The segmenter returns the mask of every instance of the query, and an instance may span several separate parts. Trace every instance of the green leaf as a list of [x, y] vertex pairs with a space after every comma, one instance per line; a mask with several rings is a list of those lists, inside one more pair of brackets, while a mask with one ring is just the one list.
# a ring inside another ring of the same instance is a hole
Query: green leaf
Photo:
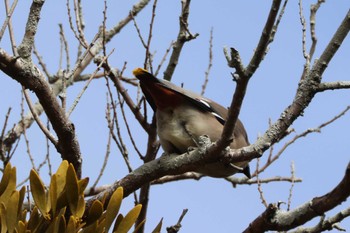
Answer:
[[106, 221], [105, 225], [106, 231], [107, 233], [112, 224], [118, 213], [122, 202], [123, 196], [123, 189], [122, 187], [118, 187], [117, 190], [115, 190], [110, 199], [106, 210]]
[[50, 209], [48, 205], [45, 189], [44, 185], [36, 171], [32, 169], [30, 173], [30, 186], [32, 195], [35, 203], [38, 208], [43, 215], [45, 219], [50, 220], [50, 216], [48, 212], [49, 212]]
[[118, 233], [127, 233], [131, 228], [135, 222], [137, 218], [138, 217], [141, 210], [142, 206], [143, 205], [139, 204], [129, 211], [129, 212], [120, 223], [116, 231]]

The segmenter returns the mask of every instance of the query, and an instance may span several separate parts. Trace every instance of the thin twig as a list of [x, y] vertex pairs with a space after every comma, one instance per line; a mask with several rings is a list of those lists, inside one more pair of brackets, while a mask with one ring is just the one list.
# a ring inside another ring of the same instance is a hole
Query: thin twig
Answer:
[[152, 9], [152, 15], [150, 24], [149, 29], [148, 37], [147, 42], [145, 54], [144, 68], [147, 69], [149, 66], [149, 70], [150, 70], [152, 74], [153, 72], [152, 57], [150, 51], [150, 46], [152, 38], [152, 34], [153, 30], [154, 20], [156, 15], [155, 11], [156, 13], [157, 0], [154, 0], [154, 3]]
[[287, 205], [287, 211], [289, 211], [291, 206], [293, 191], [293, 190], [295, 183], [295, 168], [294, 163], [292, 160], [291, 167], [291, 177], [292, 179], [290, 189], [289, 188], [289, 193]]
[[306, 51], [306, 22], [305, 18], [303, 14], [302, 0], [299, 0], [299, 12], [300, 22], [302, 26], [302, 49], [303, 55], [306, 61], [306, 64], [309, 68], [310, 62], [310, 57], [308, 53]]
[[[12, 2], [11, 8], [7, 11], [7, 16], [0, 31], [0, 42], [3, 36], [7, 26], [10, 20], [15, 9], [18, 2], [18, 0], [14, 0], [13, 4]], [[16, 54], [13, 55], [17, 56]]]
[[81, 1], [73, 0], [74, 4], [74, 9], [76, 21], [76, 26], [78, 30], [79, 35], [79, 39], [80, 37], [81, 41], [83, 41], [86, 46], [88, 43], [85, 37], [82, 25], [82, 19], [83, 15], [81, 11], [82, 11], [82, 8]]
[[50, 72], [49, 72], [45, 63], [43, 60], [42, 56], [39, 53], [35, 45], [34, 43], [33, 48], [33, 52], [36, 57], [38, 60], [38, 62], [46, 76], [50, 81], [52, 75], [50, 75]]
[[7, 127], [8, 121], [11, 111], [12, 108], [10, 106], [9, 108], [6, 115], [5, 114], [5, 119], [2, 129], [0, 137], [0, 157], [3, 162], [5, 162], [5, 152], [3, 146], [3, 141], [5, 133]]
[[188, 211], [188, 209], [183, 209], [183, 211], [180, 217], [179, 218], [178, 222], [176, 223], [177, 224], [166, 228], [167, 232], [170, 233], [175, 233], [179, 232], [181, 227], [182, 227], [181, 223], [184, 217]]
[[281, 21], [285, 11], [288, 1], [289, 0], [285, 0], [283, 4], [283, 6], [282, 6], [276, 21], [274, 25], [270, 36], [269, 43], [272, 43], [274, 39], [276, 33], [279, 25]]
[[100, 69], [107, 59], [114, 51], [114, 49], [112, 49], [112, 50], [108, 55], [107, 57], [104, 57], [97, 67], [94, 72], [91, 76], [89, 80], [88, 80], [83, 88], [74, 101], [71, 107], [67, 113], [68, 118], [69, 117], [79, 102], [82, 96], [88, 87], [92, 80], [96, 74]]
[[209, 78], [209, 75], [212, 67], [213, 61], [213, 50], [212, 52], [213, 46], [213, 29], [212, 27], [210, 31], [209, 48], [209, 60], [207, 70], [205, 72], [205, 77], [204, 82], [202, 86], [201, 95], [204, 95]]
[[196, 38], [199, 34], [197, 33], [193, 35], [189, 32], [188, 25], [188, 20], [190, 5], [191, 0], [183, 0], [182, 2], [181, 0], [182, 7], [181, 16], [180, 14], [179, 22], [180, 26], [177, 38], [173, 45], [173, 51], [170, 57], [169, 62], [165, 71], [164, 72], [164, 79], [170, 81], [177, 65], [183, 47], [185, 43]]
[[311, 60], [314, 54], [317, 42], [316, 31], [315, 26], [316, 28], [316, 14], [321, 5], [321, 4], [325, 2], [325, 0], [318, 0], [316, 4], [311, 4], [310, 11], [310, 35], [311, 33], [312, 44], [310, 48], [309, 55]]
[[[70, 0], [67, 0], [66, 4], [68, 17], [70, 27], [75, 37], [80, 43], [80, 45], [84, 47], [86, 50], [88, 46], [88, 43], [84, 43], [86, 42], [83, 40], [82, 39], [75, 29], [73, 23], [71, 12], [69, 1]], [[75, 2], [75, 0], [74, 0], [74, 4]]]
[[[32, 167], [32, 169], [35, 169], [35, 166], [34, 159], [31, 153], [30, 149], [30, 145], [26, 132], [26, 130], [24, 130], [23, 134], [26, 146], [26, 148], [27, 154], [31, 163]], [[25, 94], [23, 90], [23, 93], [21, 101], [21, 118], [25, 117], [24, 116], [24, 98]], [[46, 138], [48, 138], [47, 136]]]
[[51, 134], [51, 133], [42, 122], [39, 117], [35, 111], [35, 109], [33, 105], [27, 89], [26, 90], [23, 86], [23, 93], [29, 108], [35, 120], [39, 127], [45, 135], [51, 142], [52, 143], [56, 146], [58, 145], [58, 142], [54, 135]]
[[[347, 113], [350, 109], [350, 105], [349, 105], [342, 111], [335, 116], [330, 119], [331, 120], [326, 121], [318, 126], [314, 128], [310, 128], [306, 130], [299, 134], [296, 134], [291, 140], [287, 141], [277, 153], [273, 156], [269, 156], [269, 158], [265, 164], [259, 169], [258, 173], [261, 173], [274, 162], [278, 159], [289, 146], [293, 144], [299, 139], [306, 136], [311, 133], [320, 133], [322, 128], [323, 128], [329, 125]], [[255, 172], [252, 176], [253, 177], [255, 176]]]
[[[98, 176], [92, 186], [93, 189], [95, 189], [95, 188], [102, 177], [104, 173], [105, 169], [107, 165], [108, 160], [110, 153], [111, 140], [112, 136], [111, 132], [108, 133], [108, 138], [106, 148], [106, 150], [102, 167], [101, 168]], [[105, 111], [109, 111], [108, 108], [109, 110], [108, 102], [107, 105], [107, 110]], [[108, 114], [107, 112], [106, 114]]]
[[[9, 17], [8, 22], [8, 28], [11, 44], [12, 51], [15, 57], [16, 56], [17, 58], [18, 54], [16, 44], [16, 40], [15, 40], [13, 28], [12, 24], [11, 17]], [[10, 11], [9, 6], [9, 0], [5, 0], [5, 4], [6, 14], [8, 16], [10, 15], [9, 12]], [[0, 42], [1, 40], [1, 35], [0, 37]], [[17, 4], [17, 0], [16, 0], [16, 4]]]
[[[52, 167], [50, 157], [50, 144], [48, 139], [46, 137], [46, 158], [48, 166], [48, 174], [50, 178], [52, 175]], [[47, 129], [50, 130], [50, 122], [48, 118], [47, 121]]]
[[259, 166], [260, 158], [257, 158], [256, 173], [257, 187], [259, 194], [261, 200], [263, 205], [264, 205], [266, 209], [268, 205], [264, 196], [264, 195], [261, 185], [259, 177], [259, 172], [258, 174]]
[[154, 72], [154, 76], [158, 76], [158, 74], [162, 66], [166, 60], [166, 58], [168, 55], [171, 49], [174, 42], [172, 40], [169, 46], [165, 52], [164, 55], [161, 60], [157, 67], [156, 71]]
[[70, 61], [69, 50], [69, 46], [66, 38], [65, 35], [64, 31], [63, 26], [62, 24], [59, 24], [59, 29], [60, 39], [66, 54], [66, 69], [67, 71], [70, 70]]

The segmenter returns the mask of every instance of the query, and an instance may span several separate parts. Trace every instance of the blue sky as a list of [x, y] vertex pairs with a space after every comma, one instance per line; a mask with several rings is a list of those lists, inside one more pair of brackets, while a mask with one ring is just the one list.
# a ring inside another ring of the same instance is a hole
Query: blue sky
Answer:
[[[210, 31], [213, 27], [213, 65], [205, 96], [225, 106], [229, 106], [235, 86], [230, 74], [233, 70], [228, 67], [222, 50], [226, 46], [236, 48], [240, 53], [244, 64], [248, 64], [259, 39], [270, 7], [270, 1], [211, 1], [192, 1], [189, 20], [189, 28], [191, 32], [200, 34], [198, 38], [185, 44], [179, 63], [173, 76], [173, 82], [193, 91], [200, 92], [208, 62]], [[189, 211], [183, 220], [181, 232], [240, 232], [265, 209], [261, 202], [256, 185], [244, 185], [234, 188], [222, 179], [204, 178], [199, 181], [184, 181], [154, 186], [151, 190], [149, 212], [146, 231], [150, 231], [163, 216], [165, 226], [175, 224], [183, 209], [188, 207]], [[250, 82], [239, 118], [244, 122], [251, 143], [267, 130], [269, 118], [273, 123], [285, 108], [291, 103], [304, 65], [301, 42], [302, 34], [297, 1], [290, 1], [273, 42], [269, 47], [269, 52]], [[290, 164], [294, 161], [296, 176], [304, 181], [294, 185], [291, 208], [294, 208], [316, 196], [322, 195], [329, 191], [341, 180], [349, 159], [349, 138], [350, 134], [349, 114], [323, 129], [321, 133], [315, 133], [301, 139], [288, 148], [278, 161], [259, 177], [290, 176]], [[108, 134], [105, 118], [106, 96], [106, 85], [104, 79], [93, 81], [71, 117], [76, 129], [84, 161], [83, 176], [90, 176], [92, 185], [103, 162]], [[36, 46], [51, 73], [57, 72], [60, 48], [58, 23], [62, 23], [69, 43], [71, 62], [75, 61], [77, 41], [69, 28], [65, 1], [47, 1], [44, 5], [36, 39]], [[298, 134], [309, 128], [313, 128], [330, 119], [349, 105], [350, 90], [337, 90], [317, 94], [303, 116], [297, 119], [292, 126]], [[180, 1], [170, 1], [158, 0], [151, 48], [151, 52], [155, 52], [154, 67], [158, 65], [170, 43], [177, 36]], [[126, 76], [131, 77], [134, 68], [143, 66], [145, 53], [132, 22], [107, 45], [107, 52], [116, 49], [109, 59], [111, 66], [121, 68], [127, 62]], [[327, 1], [320, 9], [317, 15], [316, 31], [318, 42], [314, 58], [318, 58], [349, 9], [349, 2], [345, 0]], [[9, 122], [9, 127], [18, 121], [20, 114], [21, 88], [17, 82], [0, 73], [0, 125], [4, 120], [8, 107], [13, 107]], [[349, 80], [350, 66], [349, 54], [350, 48], [350, 38], [346, 39], [324, 74], [323, 81]], [[83, 7], [86, 26], [86, 38], [91, 41], [103, 19], [103, 1], [97, 1], [93, 3], [84, 3]], [[112, 145], [112, 151], [106, 172], [99, 185], [108, 184], [127, 175], [127, 170], [116, 147]], [[113, 26], [126, 15], [135, 1], [108, 1], [107, 28]], [[291, 184], [283, 182], [262, 185], [267, 202], [287, 201]], [[46, 149], [44, 137], [35, 124], [27, 132], [31, 145], [31, 151], [38, 165], [43, 159]], [[20, 0], [13, 16], [13, 23], [17, 45], [21, 42], [30, 2]], [[20, 181], [29, 174], [29, 162], [23, 137], [12, 163], [18, 167]], [[147, 37], [152, 10], [152, 2], [135, 18], [144, 37]], [[132, 115], [129, 115], [129, 121], [140, 149], [145, 148], [146, 136], [137, 125]], [[78, 83], [68, 89], [68, 104], [72, 103], [82, 88], [83, 83]], [[136, 154], [130, 147], [130, 157], [133, 167], [137, 168], [141, 164]], [[304, 13], [308, 23], [310, 4], [316, 1], [303, 1]], [[54, 167], [58, 166], [60, 159], [52, 145], [51, 154]], [[7, 34], [1, 41], [0, 46], [10, 53], [9, 40]], [[134, 203], [131, 196], [124, 201], [124, 212]], [[273, 148], [276, 153], [293, 134]], [[349, 205], [347, 201], [343, 206], [327, 214], [330, 216]], [[350, 230], [350, 220], [346, 220], [340, 225]], [[91, 73], [96, 68], [93, 64], [83, 73]], [[307, 47], [311, 46], [307, 24]], [[268, 152], [264, 153], [261, 164], [267, 159]], [[135, 88], [128, 87], [129, 93], [135, 93]], [[252, 168], [255, 169], [256, 161], [251, 161]], [[40, 174], [47, 176], [45, 167]], [[0, 14], [0, 22], [4, 20], [4, 14]], [[165, 65], [157, 77], [161, 78]]]

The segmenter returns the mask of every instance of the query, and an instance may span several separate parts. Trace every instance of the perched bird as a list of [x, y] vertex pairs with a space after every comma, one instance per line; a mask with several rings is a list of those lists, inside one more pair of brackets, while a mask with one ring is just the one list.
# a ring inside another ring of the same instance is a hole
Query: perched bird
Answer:
[[[132, 73], [140, 80], [140, 85], [146, 99], [156, 114], [157, 130], [161, 145], [164, 151], [169, 154], [174, 153], [181, 154], [187, 152], [189, 147], [195, 147], [199, 136], [206, 135], [214, 142], [220, 138], [227, 116], [228, 110], [222, 106], [211, 100], [175, 85], [168, 81], [158, 79], [146, 70], [141, 68], [136, 68]], [[193, 171], [213, 177], [226, 177], [238, 172], [244, 173], [250, 179], [250, 174], [248, 161], [231, 164], [218, 161], [203, 165]], [[237, 120], [233, 134], [233, 140], [229, 147], [235, 149], [249, 145], [247, 134], [241, 121]]]

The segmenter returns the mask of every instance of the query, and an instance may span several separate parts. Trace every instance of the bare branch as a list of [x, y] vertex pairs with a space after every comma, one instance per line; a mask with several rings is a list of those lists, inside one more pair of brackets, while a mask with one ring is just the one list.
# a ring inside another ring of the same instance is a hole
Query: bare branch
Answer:
[[62, 158], [73, 164], [79, 177], [81, 174], [81, 154], [79, 144], [76, 137], [74, 127], [60, 106], [50, 86], [43, 76], [39, 69], [28, 59], [17, 59], [7, 54], [4, 50], [0, 48], [0, 69], [10, 77], [17, 81], [26, 88], [34, 91], [45, 111], [58, 137], [58, 143], [56, 147], [57, 151], [61, 154]]
[[268, 206], [268, 205], [264, 195], [263, 191], [261, 187], [261, 182], [260, 182], [258, 170], [259, 170], [259, 165], [260, 159], [258, 158], [257, 157], [256, 173], [257, 187], [262, 204], [265, 206], [266, 209]]
[[37, 114], [38, 113], [36, 113], [29, 95], [28, 90], [26, 90], [23, 86], [23, 93], [29, 108], [33, 116], [39, 127], [47, 138], [54, 144], [52, 145], [58, 146], [58, 142], [56, 138], [51, 133], [42, 122]]
[[322, 215], [326, 212], [332, 209], [344, 201], [349, 197], [350, 193], [350, 162], [346, 169], [345, 175], [341, 181], [333, 190], [326, 194], [320, 197], [316, 197], [311, 200], [292, 210], [288, 211], [283, 211], [278, 209], [277, 205], [271, 203], [266, 210], [252, 222], [249, 224], [248, 228], [244, 231], [245, 233], [252, 232], [258, 233], [263, 232], [270, 230], [281, 231], [289, 230], [301, 225], [318, 216]]
[[173, 45], [173, 51], [170, 57], [170, 59], [167, 67], [165, 71], [164, 72], [164, 79], [170, 81], [177, 65], [183, 47], [185, 43], [191, 40], [196, 38], [199, 34], [197, 33], [193, 35], [189, 32], [188, 26], [188, 22], [189, 10], [191, 0], [183, 0], [182, 2], [181, 0], [182, 8], [181, 14], [179, 20], [180, 26], [177, 38]]
[[278, 176], [267, 178], [252, 179], [247, 179], [246, 177], [242, 178], [234, 177], [236, 176], [233, 176], [225, 178], [227, 181], [231, 182], [234, 187], [235, 187], [238, 185], [249, 185], [261, 183], [259, 184], [265, 184], [273, 182], [292, 182], [297, 183], [302, 182], [302, 178], [284, 177]]
[[[225, 124], [221, 137], [217, 142], [215, 146], [209, 149], [218, 152], [220, 152], [230, 144], [233, 131], [237, 121], [243, 101], [249, 80], [258, 67], [265, 55], [265, 52], [270, 41], [269, 39], [274, 25], [281, 2], [281, 0], [274, 0], [271, 6], [270, 11], [257, 47], [253, 56], [251, 60], [246, 69], [244, 69], [244, 74], [236, 73], [238, 77], [234, 76], [237, 84], [228, 113], [228, 119]], [[231, 52], [236, 50], [232, 49], [231, 48]], [[245, 75], [241, 76], [238, 75]]]
[[310, 228], [306, 228], [302, 227], [298, 228], [294, 231], [290, 232], [293, 233], [316, 233], [324, 231], [329, 231], [333, 229], [340, 231], [346, 231], [346, 230], [341, 228], [338, 224], [339, 223], [346, 218], [350, 216], [350, 208], [346, 208], [346, 209], [339, 212], [335, 215], [327, 219], [326, 220], [324, 216], [321, 216], [320, 222], [314, 227]]
[[213, 46], [213, 29], [212, 27], [210, 31], [209, 48], [209, 60], [207, 70], [205, 72], [205, 77], [204, 82], [202, 86], [201, 95], [204, 95], [209, 78], [209, 75], [211, 70], [213, 59], [213, 50], [212, 52]]
[[[2, 38], [7, 26], [9, 23], [16, 6], [18, 2], [18, 0], [14, 0], [14, 2], [12, 4], [10, 9], [8, 11], [8, 7], [6, 7], [7, 15], [7, 16], [0, 31], [0, 42]], [[13, 55], [17, 56], [16, 54]]]
[[[8, 28], [11, 44], [12, 51], [14, 55], [14, 56], [18, 56], [18, 55], [14, 33], [12, 25], [11, 17], [9, 17], [8, 20]], [[13, 13], [11, 11], [11, 13], [9, 12], [13, 9], [9, 9], [9, 0], [5, 0], [5, 3], [6, 15], [9, 16]], [[15, 7], [16, 3], [17, 5], [17, 0], [15, 0], [12, 7]], [[0, 36], [0, 40], [1, 42], [1, 37], [3, 36]]]
[[184, 209], [176, 225], [171, 226], [166, 228], [167, 232], [170, 233], [175, 233], [179, 232], [181, 227], [182, 227], [181, 223], [184, 217], [188, 211], [188, 209]]
[[292, 160], [291, 167], [291, 176], [292, 180], [291, 182], [291, 186], [289, 190], [289, 193], [287, 205], [287, 211], [291, 210], [290, 209], [291, 204], [292, 200], [293, 190], [295, 182], [295, 168], [294, 163]]
[[[333, 37], [319, 59], [313, 66], [310, 72], [306, 77], [301, 79], [298, 86], [297, 92], [292, 104], [287, 107], [283, 112], [280, 117], [254, 144], [244, 148], [233, 150], [235, 155], [229, 156], [228, 162], [246, 161], [261, 156], [264, 151], [268, 149], [271, 145], [280, 140], [285, 136], [288, 128], [304, 110], [312, 100], [321, 81], [321, 78], [328, 64], [335, 54], [350, 30], [350, 11], [348, 11], [343, 21], [338, 28]], [[226, 138], [230, 137], [228, 134]]]
[[31, 59], [32, 50], [34, 43], [34, 39], [36, 34], [39, 21], [40, 17], [40, 13], [45, 0], [34, 0], [32, 3], [27, 21], [25, 32], [23, 39], [21, 43], [18, 47], [18, 53], [21, 58], [26, 59]]
[[318, 0], [316, 4], [312, 4], [310, 8], [310, 31], [311, 35], [312, 43], [309, 53], [310, 57], [311, 60], [314, 54], [317, 42], [316, 31], [315, 29], [316, 25], [316, 14], [321, 5], [321, 4], [325, 2], [325, 0]]
[[317, 89], [317, 92], [322, 92], [328, 90], [346, 89], [349, 89], [350, 87], [350, 81], [338, 81], [336, 82], [326, 82], [320, 83]]
[[83, 88], [74, 101], [71, 107], [67, 113], [68, 118], [69, 117], [77, 105], [81, 98], [84, 93], [88, 87], [92, 80], [95, 76], [102, 66], [106, 61], [110, 55], [114, 52], [114, 48], [107, 56], [102, 59], [103, 60], [98, 59], [99, 64], [95, 71], [94, 72], [91, 76], [89, 80], [88, 80]]

